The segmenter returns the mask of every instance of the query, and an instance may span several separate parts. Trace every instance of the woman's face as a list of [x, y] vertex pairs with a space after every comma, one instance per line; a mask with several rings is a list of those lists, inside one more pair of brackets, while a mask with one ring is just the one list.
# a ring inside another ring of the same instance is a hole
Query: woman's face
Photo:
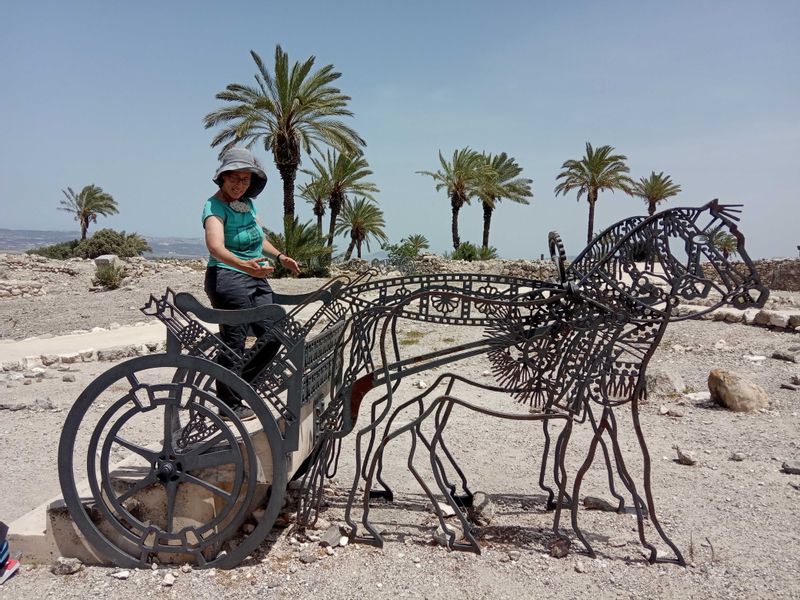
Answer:
[[237, 171], [229, 171], [222, 174], [222, 190], [226, 196], [235, 200], [239, 200], [244, 194], [250, 185], [251, 177], [251, 172], [244, 170]]

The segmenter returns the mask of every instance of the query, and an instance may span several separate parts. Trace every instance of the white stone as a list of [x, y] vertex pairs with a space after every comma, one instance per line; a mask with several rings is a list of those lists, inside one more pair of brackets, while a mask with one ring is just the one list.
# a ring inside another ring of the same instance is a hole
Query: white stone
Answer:
[[787, 328], [789, 324], [789, 315], [783, 313], [773, 312], [770, 316], [770, 325], [781, 328]]
[[130, 571], [126, 570], [121, 570], [123, 571], [118, 571], [110, 574], [110, 576], [116, 579], [123, 580], [127, 580], [130, 576]]
[[171, 573], [167, 573], [164, 578], [161, 584], [161, 585], [165, 587], [169, 587], [173, 586], [175, 582], [175, 578], [173, 574]]
[[34, 368], [43, 368], [45, 364], [43, 364], [40, 356], [27, 356], [22, 359], [22, 366], [24, 370], [30, 370]]
[[702, 391], [700, 392], [696, 392], [685, 394], [684, 397], [695, 402], [709, 401], [711, 397], [710, 392], [706, 391]]

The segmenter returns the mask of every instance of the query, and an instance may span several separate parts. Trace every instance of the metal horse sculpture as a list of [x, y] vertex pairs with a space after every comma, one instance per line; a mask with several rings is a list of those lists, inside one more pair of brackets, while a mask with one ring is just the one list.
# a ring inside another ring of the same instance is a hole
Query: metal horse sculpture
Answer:
[[[357, 470], [345, 514], [354, 537], [358, 528], [351, 515], [359, 480], [365, 481], [362, 522], [367, 533], [362, 540], [382, 544], [381, 536], [369, 521], [369, 497], [393, 495], [381, 477], [383, 453], [391, 440], [408, 431], [413, 437], [408, 466], [428, 495], [435, 498], [413, 463], [418, 439], [427, 447], [435, 480], [444, 497], [462, 521], [465, 543], [459, 543], [450, 531], [449, 547], [480, 551], [461, 508], [472, 499], [463, 473], [444, 442], [443, 433], [454, 405], [503, 418], [543, 421], [546, 439], [539, 484], [550, 493], [548, 504], [555, 509], [554, 532], [558, 535], [561, 508], [569, 497], [564, 459], [572, 425], [589, 420], [595, 433], [572, 486], [572, 498], [578, 498], [581, 483], [600, 443], [606, 459], [609, 484], [622, 509], [623, 499], [615, 490], [611, 461], [603, 436], [610, 437], [616, 471], [633, 498], [641, 541], [655, 562], [658, 551], [644, 537], [644, 513], [681, 564], [684, 558], [662, 530], [655, 513], [650, 480], [650, 460], [638, 416], [638, 403], [644, 396], [644, 371], [669, 322], [679, 318], [676, 309], [682, 300], [716, 298], [707, 312], [727, 303], [740, 309], [764, 305], [768, 292], [760, 283], [735, 222], [735, 210], [713, 202], [702, 208], [671, 209], [653, 216], [628, 219], [606, 230], [566, 269], [556, 236], [551, 237], [552, 250], [559, 267], [559, 283], [511, 280], [488, 282], [477, 276], [434, 276], [372, 282], [344, 290], [338, 301], [358, 305], [359, 335], [350, 340], [351, 361], [342, 386], [345, 432], [353, 427], [360, 402], [372, 388], [385, 391], [371, 406], [370, 422], [357, 433]], [[401, 319], [484, 326], [486, 336], [475, 342], [416, 357], [400, 358], [396, 327]], [[488, 355], [497, 384], [485, 385], [454, 373], [442, 374], [431, 389], [394, 408], [391, 398], [404, 376], [478, 354]], [[455, 382], [505, 392], [541, 410], [534, 414], [491, 410], [452, 396]], [[630, 402], [633, 424], [644, 463], [640, 496], [634, 477], [628, 472], [619, 445], [614, 407]], [[559, 501], [544, 482], [550, 443], [547, 425], [551, 420], [564, 423], [556, 444], [554, 466]], [[731, 265], [711, 243], [711, 237], [722, 229], [736, 236], [742, 263]], [[577, 524], [577, 502], [571, 502], [572, 528], [591, 556], [594, 552]], [[458, 497], [446, 474], [446, 462], [461, 479], [464, 494]], [[409, 407], [417, 413], [407, 425], [392, 428], [399, 415]], [[446, 383], [446, 392], [425, 405], [425, 400], [440, 383]], [[433, 417], [434, 433], [429, 441], [422, 432], [422, 424]], [[374, 452], [375, 434], [383, 424], [383, 434]], [[603, 410], [598, 420], [591, 405], [596, 402]], [[448, 532], [442, 512], [438, 509], [441, 526]], [[373, 292], [372, 301], [363, 298], [367, 291]], [[708, 275], [701, 268], [701, 260], [708, 265]], [[384, 488], [372, 493], [376, 481]], [[508, 286], [501, 293], [494, 285]], [[478, 319], [469, 310], [478, 310]]]
[[[59, 479], [71, 517], [94, 549], [109, 561], [124, 567], [146, 567], [151, 561], [193, 561], [198, 567], [234, 567], [265, 540], [279, 513], [290, 476], [306, 479], [297, 519], [301, 525], [317, 518], [325, 479], [336, 474], [342, 438], [355, 432], [356, 468], [345, 511], [353, 537], [380, 545], [382, 538], [369, 521], [370, 497], [393, 497], [382, 475], [383, 458], [391, 440], [407, 433], [413, 440], [408, 466], [430, 497], [435, 497], [413, 460], [418, 441], [426, 448], [434, 479], [464, 525], [465, 543], [449, 536], [450, 547], [480, 551], [461, 508], [472, 500], [465, 475], [443, 439], [449, 416], [456, 406], [499, 417], [543, 421], [545, 440], [540, 481], [555, 511], [554, 530], [559, 535], [560, 510], [569, 498], [577, 499], [582, 479], [600, 445], [606, 459], [610, 487], [615, 496], [614, 471], [633, 499], [642, 543], [657, 555], [644, 536], [644, 513], [682, 562], [682, 556], [658, 526], [650, 486], [650, 463], [638, 416], [646, 366], [681, 301], [716, 296], [716, 305], [762, 306], [767, 296], [747, 255], [731, 208], [712, 203], [702, 208], [672, 209], [649, 218], [630, 218], [605, 231], [567, 268], [555, 237], [551, 240], [559, 275], [557, 282], [478, 274], [438, 274], [371, 281], [371, 274], [331, 281], [314, 293], [290, 297], [275, 294], [276, 305], [241, 311], [210, 310], [188, 294], [167, 293], [149, 301], [142, 311], [161, 320], [168, 328], [166, 353], [134, 358], [107, 370], [86, 388], [67, 415], [59, 446]], [[411, 321], [472, 327], [479, 335], [470, 342], [410, 357], [398, 341], [403, 326]], [[442, 373], [431, 388], [396, 406], [395, 395], [404, 378], [479, 355], [489, 359], [494, 380], [490, 383], [475, 381], [457, 372]], [[227, 347], [203, 323], [233, 324], [268, 321], [267, 333], [241, 356]], [[644, 464], [641, 483], [626, 468], [618, 442], [619, 424], [613, 408], [628, 403]], [[456, 383], [504, 393], [540, 410], [521, 414], [478, 406], [452, 395]], [[569, 491], [565, 455], [573, 425], [587, 421], [593, 427], [592, 439]], [[242, 422], [216, 395], [217, 385], [227, 386], [256, 412], [256, 426]], [[736, 236], [742, 263], [729, 264], [708, 240], [719, 227]], [[188, 520], [179, 510], [180, 502], [200, 492], [206, 494], [215, 510]], [[353, 515], [361, 482], [364, 486], [360, 538]], [[562, 425], [551, 458], [548, 426], [551, 420]], [[577, 502], [572, 502], [572, 528], [590, 553], [591, 548], [577, 525]], [[130, 463], [121, 474], [111, 464], [126, 453]], [[552, 463], [557, 493], [546, 485], [545, 476]], [[428, 440], [421, 427], [432, 418], [435, 433]], [[461, 495], [447, 477], [454, 474], [460, 481]], [[89, 498], [77, 481], [87, 477]], [[224, 354], [231, 368], [222, 368], [217, 361]], [[714, 273], [701, 271], [702, 259]]]

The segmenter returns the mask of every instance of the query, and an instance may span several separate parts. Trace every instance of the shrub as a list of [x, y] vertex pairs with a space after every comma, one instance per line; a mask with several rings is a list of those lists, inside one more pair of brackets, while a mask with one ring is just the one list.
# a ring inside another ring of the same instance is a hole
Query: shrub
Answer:
[[456, 250], [452, 254], [450, 258], [453, 260], [459, 260], [472, 261], [479, 260], [479, 248], [469, 242], [462, 242]]
[[37, 255], [52, 259], [64, 260], [75, 256], [74, 251], [79, 242], [78, 239], [32, 249], [26, 251], [27, 254]]
[[137, 233], [128, 234], [124, 231], [118, 232], [109, 228], [105, 228], [98, 231], [90, 237], [78, 243], [74, 250], [74, 254], [83, 258], [88, 258], [92, 259], [105, 254], [114, 254], [121, 257], [128, 257], [139, 256], [152, 249], [145, 239]]
[[[315, 225], [310, 222], [301, 225], [296, 217], [294, 221], [286, 221], [284, 234], [272, 232], [264, 230], [268, 240], [277, 249], [295, 259], [301, 267], [301, 277], [329, 277], [330, 271], [331, 249], [327, 247], [326, 238], [318, 233]], [[274, 273], [276, 278], [284, 277], [289, 275], [289, 271], [277, 262]]]
[[93, 283], [101, 286], [107, 290], [117, 289], [124, 278], [124, 268], [108, 264], [99, 266], [96, 271]]

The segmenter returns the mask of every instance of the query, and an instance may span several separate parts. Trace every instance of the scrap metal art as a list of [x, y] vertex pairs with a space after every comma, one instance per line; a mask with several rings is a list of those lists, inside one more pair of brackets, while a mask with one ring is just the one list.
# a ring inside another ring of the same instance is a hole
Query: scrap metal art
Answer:
[[[168, 331], [166, 353], [133, 358], [101, 375], [81, 394], [67, 418], [59, 447], [59, 476], [66, 503], [76, 524], [96, 551], [119, 566], [143, 566], [153, 561], [191, 560], [199, 566], [234, 567], [265, 540], [278, 515], [290, 476], [303, 481], [297, 523], [311, 525], [319, 513], [324, 481], [336, 473], [343, 437], [355, 434], [355, 473], [344, 512], [352, 538], [381, 546], [383, 538], [370, 521], [370, 498], [394, 499], [383, 473], [383, 458], [399, 435], [412, 437], [408, 467], [432, 502], [451, 549], [481, 551], [466, 511], [472, 499], [467, 479], [444, 435], [455, 407], [495, 417], [542, 422], [544, 442], [539, 481], [554, 512], [553, 533], [561, 538], [561, 508], [570, 506], [572, 531], [591, 556], [593, 551], [578, 523], [578, 499], [582, 481], [599, 447], [604, 457], [610, 491], [625, 507], [615, 481], [632, 497], [641, 542], [655, 562], [658, 550], [646, 539], [646, 518], [682, 565], [684, 558], [660, 526], [653, 501], [650, 460], [637, 409], [645, 395], [644, 372], [669, 322], [689, 317], [679, 309], [681, 302], [703, 300], [708, 312], [726, 304], [740, 309], [763, 306], [767, 298], [737, 227], [737, 209], [713, 202], [703, 207], [670, 209], [652, 216], [627, 219], [602, 232], [568, 267], [558, 235], [549, 236], [558, 276], [555, 282], [482, 274], [413, 275], [376, 280], [367, 272], [352, 280], [335, 279], [315, 293], [293, 297], [276, 296], [276, 305], [244, 311], [209, 310], [190, 295], [168, 292], [161, 298], [153, 297], [143, 311], [164, 321]], [[471, 341], [413, 356], [400, 344], [400, 336], [410, 321], [474, 328]], [[394, 401], [403, 379], [474, 357], [485, 357], [491, 366], [492, 383], [469, 378], [463, 369], [439, 374], [432, 385], [403, 403]], [[241, 357], [227, 347], [200, 322], [230, 324], [267, 320], [270, 329]], [[643, 464], [637, 477], [626, 465], [618, 438], [623, 424], [614, 410], [626, 403]], [[471, 402], [465, 394], [454, 395], [455, 385], [501, 392], [530, 407], [522, 412]], [[582, 463], [570, 480], [565, 458], [573, 426], [588, 422], [593, 432]], [[257, 414], [256, 426], [241, 421], [215, 394], [217, 383], [228, 386]], [[739, 262], [728, 261], [712, 242], [721, 232], [736, 236]], [[205, 494], [210, 507], [187, 519], [180, 509], [194, 495]], [[421, 442], [438, 491], [433, 491], [413, 460]], [[463, 539], [445, 523], [442, 498], [461, 522]], [[552, 454], [549, 422], [560, 426]], [[228, 370], [215, 362], [223, 354], [234, 365]], [[81, 476], [88, 478], [88, 492], [77, 488]], [[159, 441], [142, 442], [156, 427]], [[111, 468], [126, 453], [125, 468]], [[555, 490], [546, 481], [551, 468]]]

